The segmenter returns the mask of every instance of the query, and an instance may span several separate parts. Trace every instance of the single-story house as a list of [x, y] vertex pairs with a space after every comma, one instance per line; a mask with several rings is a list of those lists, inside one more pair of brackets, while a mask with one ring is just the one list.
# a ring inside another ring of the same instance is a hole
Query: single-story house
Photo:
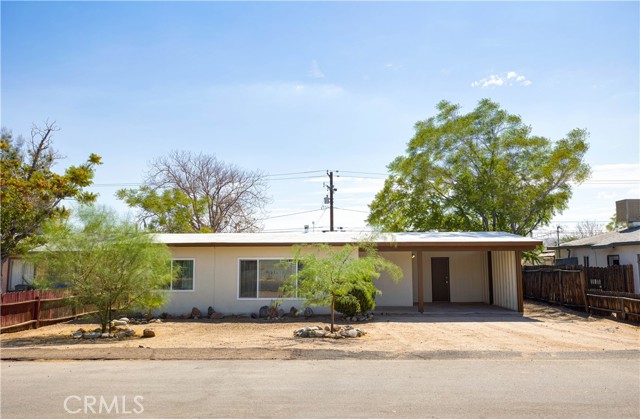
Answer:
[[632, 265], [634, 278], [634, 290], [640, 290], [640, 225], [631, 226], [633, 227], [618, 231], [613, 231], [589, 237], [579, 239], [563, 243], [559, 246], [554, 247], [557, 259], [566, 258], [575, 258], [580, 265], [587, 266], [604, 267], [614, 265]]
[[[396, 284], [383, 274], [374, 284], [383, 292], [375, 299], [378, 306], [408, 307], [423, 311], [424, 305], [434, 302], [477, 302], [491, 304], [516, 311], [523, 312], [523, 298], [520, 251], [533, 250], [541, 242], [534, 239], [501, 232], [426, 232], [422, 233], [386, 233], [373, 240], [381, 256], [395, 263], [402, 269], [403, 279]], [[203, 309], [212, 306], [218, 312], [240, 314], [257, 312], [261, 306], [280, 299], [278, 288], [291, 273], [285, 271], [279, 261], [293, 258], [293, 245], [325, 243], [334, 246], [360, 243], [363, 236], [345, 232], [301, 232], [294, 233], [159, 234], [155, 236], [157, 241], [168, 245], [173, 255], [173, 263], [181, 267], [181, 277], [170, 286], [171, 300], [161, 311], [173, 314], [189, 313], [193, 306]], [[287, 311], [292, 306], [300, 308], [303, 302], [299, 299], [285, 299], [281, 307]], [[314, 309], [321, 312], [325, 309]]]

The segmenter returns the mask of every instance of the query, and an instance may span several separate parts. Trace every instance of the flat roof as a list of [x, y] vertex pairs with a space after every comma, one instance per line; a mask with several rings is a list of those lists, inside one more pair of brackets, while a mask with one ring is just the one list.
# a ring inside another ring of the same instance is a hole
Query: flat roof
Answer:
[[501, 250], [531, 250], [543, 243], [539, 240], [503, 232], [421, 232], [379, 233], [375, 234], [367, 233], [341, 232], [296, 232], [294, 233], [200, 233], [178, 234], [154, 234], [155, 239], [170, 246], [222, 246], [233, 247], [256, 246], [291, 246], [297, 244], [316, 244], [325, 243], [331, 245], [355, 244], [365, 242], [373, 242], [381, 249], [386, 250], [416, 248], [468, 250], [475, 250], [482, 248]]

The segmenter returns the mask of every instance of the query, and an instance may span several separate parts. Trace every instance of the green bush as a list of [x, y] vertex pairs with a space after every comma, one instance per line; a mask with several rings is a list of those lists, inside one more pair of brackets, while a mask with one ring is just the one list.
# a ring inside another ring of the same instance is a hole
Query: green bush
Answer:
[[354, 287], [348, 294], [337, 299], [335, 305], [335, 310], [349, 317], [375, 309], [375, 287], [373, 290], [369, 290], [363, 287]]
[[374, 310], [376, 306], [375, 301], [375, 296], [376, 292], [375, 287], [372, 291], [364, 289], [366, 288], [355, 287], [350, 291], [350, 295], [354, 296], [358, 300], [360, 308], [360, 312], [363, 313]]
[[358, 300], [354, 295], [349, 294], [337, 298], [335, 304], [335, 310], [349, 317], [353, 316], [360, 312], [360, 305]]

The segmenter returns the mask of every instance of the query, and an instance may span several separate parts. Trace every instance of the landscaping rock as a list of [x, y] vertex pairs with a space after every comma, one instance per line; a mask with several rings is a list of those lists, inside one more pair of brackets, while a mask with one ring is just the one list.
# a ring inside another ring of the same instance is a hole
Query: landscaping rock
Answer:
[[117, 326], [115, 327], [122, 326], [126, 326], [128, 323], [128, 318], [125, 322], [125, 320], [113, 320], [112, 322], [112, 326]]
[[252, 312], [250, 317], [253, 319], [257, 319], [259, 318], [258, 314], [254, 313], [253, 314]]
[[212, 319], [220, 319], [224, 318], [224, 315], [221, 313], [214, 313], [209, 317]]
[[310, 307], [306, 307], [304, 311], [304, 316], [305, 318], [309, 318], [313, 316], [313, 311]]
[[207, 311], [208, 315], [209, 316], [210, 316], [215, 313], [215, 311], [212, 306], [209, 306]]
[[71, 337], [75, 339], [79, 339], [82, 338], [84, 333], [83, 329], [79, 329], [79, 330], [71, 334]]
[[143, 332], [143, 338], [148, 338], [155, 337], [155, 332], [151, 329], [144, 329]]
[[298, 308], [297, 310], [296, 307], [292, 306], [289, 313], [292, 317], [297, 317], [299, 314]]
[[366, 335], [366, 331], [349, 325], [343, 327], [334, 325], [334, 332], [330, 332], [330, 325], [316, 325], [312, 326], [306, 326], [296, 330], [292, 333], [296, 337], [315, 337], [339, 339], [360, 337]]
[[198, 319], [202, 316], [202, 314], [200, 310], [196, 307], [193, 307], [191, 313], [191, 318]]
[[258, 315], [259, 315], [259, 318], [268, 318], [269, 316], [269, 306], [265, 306], [267, 305], [260, 307]]
[[84, 333], [82, 336], [82, 338], [87, 339], [95, 339], [100, 337], [102, 333], [98, 332], [91, 332], [89, 333]]
[[284, 316], [285, 312], [284, 310], [280, 308], [280, 309], [277, 310], [277, 315], [280, 319], [281, 318]]

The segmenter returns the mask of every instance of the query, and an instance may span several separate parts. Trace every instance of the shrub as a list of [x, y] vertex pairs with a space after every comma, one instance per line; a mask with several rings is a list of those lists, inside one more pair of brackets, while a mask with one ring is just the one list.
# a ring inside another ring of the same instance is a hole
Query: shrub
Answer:
[[349, 294], [337, 298], [335, 302], [335, 310], [349, 317], [353, 316], [360, 312], [361, 308], [358, 300], [354, 295]]
[[340, 312], [349, 317], [361, 313], [373, 310], [375, 307], [375, 287], [373, 291], [362, 287], [356, 286], [351, 289], [347, 295], [337, 298], [335, 305], [335, 310]]

